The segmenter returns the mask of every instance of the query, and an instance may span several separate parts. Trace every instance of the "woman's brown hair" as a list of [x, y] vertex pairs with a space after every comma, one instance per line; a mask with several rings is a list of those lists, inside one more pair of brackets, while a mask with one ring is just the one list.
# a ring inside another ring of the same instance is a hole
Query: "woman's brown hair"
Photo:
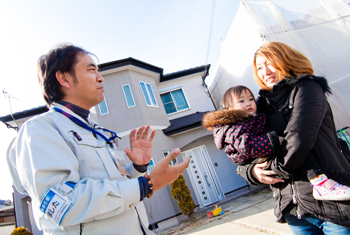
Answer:
[[297, 50], [283, 43], [279, 42], [266, 42], [258, 49], [254, 55], [253, 65], [254, 69], [253, 75], [256, 82], [260, 87], [261, 89], [272, 90], [267, 87], [259, 77], [257, 68], [256, 64], [256, 60], [257, 56], [261, 56], [265, 57], [268, 62], [278, 71], [279, 80], [285, 79], [287, 77], [293, 77], [298, 76], [304, 74], [309, 74], [313, 75], [314, 73], [310, 60], [303, 54]]

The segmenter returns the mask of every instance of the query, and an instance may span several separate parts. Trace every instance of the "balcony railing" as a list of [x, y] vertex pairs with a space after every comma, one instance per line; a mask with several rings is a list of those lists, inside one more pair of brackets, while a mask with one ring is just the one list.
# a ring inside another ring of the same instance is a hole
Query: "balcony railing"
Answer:
[[338, 130], [337, 133], [338, 137], [345, 141], [348, 145], [350, 149], [350, 134], [349, 136], [350, 130], [350, 125], [348, 126]]

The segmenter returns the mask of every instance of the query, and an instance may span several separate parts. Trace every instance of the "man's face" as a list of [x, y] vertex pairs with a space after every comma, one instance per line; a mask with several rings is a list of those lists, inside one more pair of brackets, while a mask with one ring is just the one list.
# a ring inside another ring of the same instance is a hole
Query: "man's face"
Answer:
[[102, 84], [104, 80], [102, 76], [99, 74], [97, 65], [90, 56], [84, 53], [77, 53], [77, 62], [75, 66], [75, 72], [76, 82], [73, 82], [73, 78], [72, 74], [70, 80], [71, 90], [68, 97], [71, 101], [73, 103], [78, 106], [88, 110], [94, 106], [102, 102], [104, 98], [103, 94], [104, 90]]

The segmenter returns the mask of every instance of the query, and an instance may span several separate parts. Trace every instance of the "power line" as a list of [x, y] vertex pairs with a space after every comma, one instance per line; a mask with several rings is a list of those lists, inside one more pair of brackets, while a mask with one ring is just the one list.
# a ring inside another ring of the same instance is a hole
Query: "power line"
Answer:
[[209, 32], [208, 38], [208, 42], [207, 51], [206, 60], [205, 64], [207, 65], [209, 56], [211, 43], [212, 33], [213, 24], [215, 12], [215, 6], [216, 0], [213, 0], [211, 16]]

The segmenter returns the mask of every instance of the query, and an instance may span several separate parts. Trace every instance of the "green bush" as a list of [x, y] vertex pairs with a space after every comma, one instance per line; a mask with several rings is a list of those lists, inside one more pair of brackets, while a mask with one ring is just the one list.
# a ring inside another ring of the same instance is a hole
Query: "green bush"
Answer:
[[171, 184], [171, 194], [174, 199], [178, 201], [178, 206], [180, 209], [182, 214], [183, 214], [189, 218], [194, 214], [194, 210], [196, 206], [192, 198], [190, 191], [185, 183], [185, 179], [184, 179], [183, 175], [180, 175], [178, 179]]
[[27, 228], [25, 228], [22, 226], [23, 227], [19, 227], [13, 230], [13, 232], [9, 235], [33, 235], [33, 233], [29, 232]]

